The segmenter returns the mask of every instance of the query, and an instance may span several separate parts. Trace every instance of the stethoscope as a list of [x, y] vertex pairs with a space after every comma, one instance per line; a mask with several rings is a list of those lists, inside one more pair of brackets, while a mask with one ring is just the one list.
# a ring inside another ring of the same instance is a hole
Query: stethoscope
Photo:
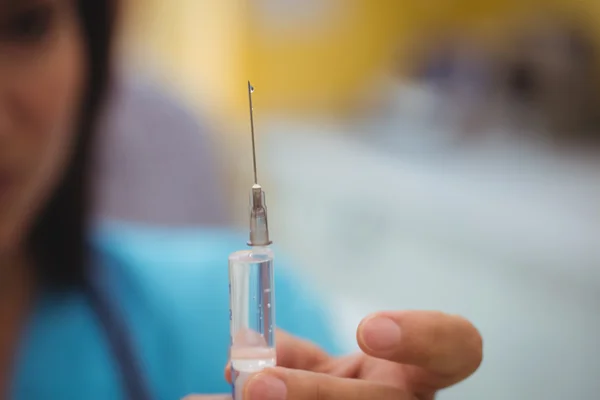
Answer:
[[135, 352], [133, 342], [126, 323], [118, 306], [112, 302], [107, 290], [105, 290], [98, 280], [91, 277], [87, 280], [85, 291], [91, 307], [98, 319], [106, 337], [111, 352], [117, 363], [122, 378], [126, 398], [132, 400], [153, 400], [151, 393], [150, 386], [147, 381], [140, 365], [140, 359]]

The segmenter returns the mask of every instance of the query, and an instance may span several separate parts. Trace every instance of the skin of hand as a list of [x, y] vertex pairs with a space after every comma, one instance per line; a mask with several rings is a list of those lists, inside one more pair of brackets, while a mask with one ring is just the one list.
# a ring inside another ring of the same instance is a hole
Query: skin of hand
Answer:
[[[362, 352], [341, 358], [332, 357], [313, 344], [280, 331], [277, 335], [277, 367], [264, 370], [250, 377], [244, 387], [243, 400], [432, 400], [437, 392], [464, 380], [476, 371], [482, 360], [482, 339], [476, 328], [464, 318], [439, 312], [419, 311], [389, 311], [375, 313], [362, 321], [357, 330], [357, 340]], [[192, 395], [184, 400], [230, 400], [232, 395]], [[225, 372], [226, 380], [231, 381], [231, 370], [227, 367]]]

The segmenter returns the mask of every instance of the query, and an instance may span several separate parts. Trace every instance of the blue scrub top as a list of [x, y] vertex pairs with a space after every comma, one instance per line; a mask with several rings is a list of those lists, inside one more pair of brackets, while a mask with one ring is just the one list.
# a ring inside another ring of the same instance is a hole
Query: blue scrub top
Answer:
[[[156, 399], [175, 400], [191, 393], [208, 394], [229, 392], [230, 388], [224, 379], [224, 367], [227, 361], [229, 338], [229, 311], [227, 258], [230, 253], [244, 247], [245, 237], [225, 230], [164, 230], [107, 223], [96, 230], [92, 240], [96, 253], [97, 279], [102, 280], [126, 320], [144, 374]], [[61, 296], [46, 296], [40, 302], [26, 329], [18, 354], [11, 399], [82, 400], [126, 399], [116, 358], [109, 348], [105, 333], [83, 294], [74, 293]], [[337, 353], [337, 347], [329, 329], [327, 316], [319, 299], [306, 285], [283, 266], [276, 252], [276, 324], [281, 328], [317, 343], [332, 353]]]

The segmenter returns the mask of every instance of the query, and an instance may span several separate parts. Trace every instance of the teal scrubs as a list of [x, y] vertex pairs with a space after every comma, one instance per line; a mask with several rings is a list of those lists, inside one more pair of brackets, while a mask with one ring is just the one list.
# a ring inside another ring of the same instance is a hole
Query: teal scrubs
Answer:
[[[155, 399], [175, 400], [191, 393], [209, 394], [230, 392], [230, 388], [223, 376], [229, 344], [229, 313], [227, 257], [232, 252], [245, 247], [245, 237], [228, 231], [184, 229], [165, 230], [112, 223], [97, 228], [92, 241], [95, 251], [94, 268], [101, 273], [98, 277], [123, 315], [142, 371]], [[122, 377], [118, 371], [118, 359], [110, 347], [97, 316], [83, 293], [42, 297], [25, 331], [18, 351], [11, 398], [19, 400], [41, 399], [54, 400], [114, 400], [126, 398]], [[328, 325], [328, 318], [318, 297], [307, 284], [286, 268], [276, 253], [276, 324], [281, 328], [317, 343], [330, 352], [337, 353], [337, 347]]]

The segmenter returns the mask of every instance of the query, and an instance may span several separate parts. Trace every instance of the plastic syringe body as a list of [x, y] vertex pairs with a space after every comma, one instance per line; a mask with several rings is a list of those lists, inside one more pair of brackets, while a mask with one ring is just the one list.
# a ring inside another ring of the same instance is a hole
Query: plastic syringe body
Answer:
[[264, 193], [258, 184], [252, 187], [250, 217], [250, 248], [232, 253], [229, 257], [230, 325], [231, 344], [229, 357], [231, 365], [233, 400], [241, 400], [244, 384], [250, 375], [268, 367], [276, 366], [275, 334], [274, 254], [270, 247]]

